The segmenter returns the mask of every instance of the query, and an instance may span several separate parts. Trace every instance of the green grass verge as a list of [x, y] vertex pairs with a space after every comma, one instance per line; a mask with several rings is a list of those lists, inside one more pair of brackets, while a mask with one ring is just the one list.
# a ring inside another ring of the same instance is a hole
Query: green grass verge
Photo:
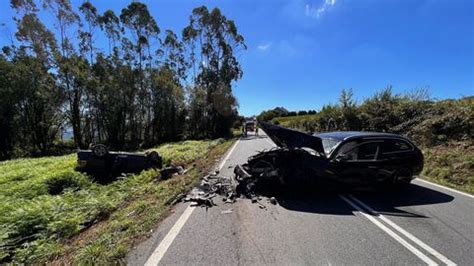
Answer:
[[12, 261], [16, 263], [37, 263], [54, 261], [60, 263], [101, 263], [116, 262], [122, 260], [130, 249], [141, 237], [145, 237], [168, 212], [171, 207], [167, 203], [175, 196], [188, 190], [199, 178], [203, 172], [208, 170], [223, 153], [229, 148], [233, 141], [216, 140], [212, 141], [188, 141], [163, 145], [155, 149], [164, 157], [165, 163], [192, 166], [191, 170], [184, 175], [174, 177], [166, 181], [158, 182], [159, 171], [151, 169], [136, 175], [127, 175], [112, 183], [104, 185], [93, 182], [87, 175], [74, 171], [76, 164], [76, 155], [30, 159], [19, 159], [0, 163], [0, 262]]
[[474, 145], [470, 142], [450, 142], [446, 144], [423, 149], [423, 153], [425, 157], [425, 164], [422, 176], [424, 179], [459, 190], [474, 194]]

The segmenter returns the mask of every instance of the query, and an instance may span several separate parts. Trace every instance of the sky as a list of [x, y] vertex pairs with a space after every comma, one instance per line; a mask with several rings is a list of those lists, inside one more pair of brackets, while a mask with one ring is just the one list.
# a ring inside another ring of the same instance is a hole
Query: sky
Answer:
[[[470, 0], [296, 0], [210, 0], [206, 1], [180, 0], [144, 1], [162, 30], [171, 29], [179, 34], [188, 23], [189, 16], [194, 7], [205, 5], [209, 8], [219, 7], [226, 17], [235, 21], [239, 32], [244, 36], [247, 49], [236, 54], [244, 71], [243, 78], [234, 84], [233, 89], [239, 103], [239, 112], [247, 117], [264, 111], [281, 105], [290, 110], [317, 110], [325, 104], [336, 103], [341, 90], [352, 88], [357, 101], [361, 101], [391, 84], [396, 94], [427, 86], [432, 96], [437, 99], [457, 98], [474, 94], [474, 1]], [[0, 45], [9, 44], [16, 27], [11, 18], [15, 14], [8, 6], [8, 0], [2, 0], [3, 6], [0, 10]], [[101, 13], [110, 8], [117, 13], [131, 1], [117, 0], [91, 1]], [[73, 5], [77, 7], [84, 1], [73, 1]], [[102, 44], [105, 50], [105, 40], [99, 40]]]

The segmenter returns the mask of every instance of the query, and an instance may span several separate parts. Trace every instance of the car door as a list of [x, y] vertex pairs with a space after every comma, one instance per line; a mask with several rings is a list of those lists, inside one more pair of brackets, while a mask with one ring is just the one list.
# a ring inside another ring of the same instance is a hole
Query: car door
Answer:
[[378, 160], [380, 149], [382, 142], [381, 140], [360, 140], [358, 141], [351, 141], [346, 143], [337, 151], [337, 155], [331, 161], [331, 169], [337, 177], [336, 177], [341, 183], [348, 184], [363, 185], [372, 183], [377, 179], [380, 163]]
[[379, 170], [379, 180], [387, 180], [391, 178], [398, 172], [403, 175], [407, 177], [411, 177], [412, 171], [412, 166], [414, 163], [414, 159], [417, 159], [413, 155], [414, 148], [411, 144], [404, 140], [400, 139], [392, 138], [394, 139], [385, 139], [381, 147], [379, 158], [380, 163]]

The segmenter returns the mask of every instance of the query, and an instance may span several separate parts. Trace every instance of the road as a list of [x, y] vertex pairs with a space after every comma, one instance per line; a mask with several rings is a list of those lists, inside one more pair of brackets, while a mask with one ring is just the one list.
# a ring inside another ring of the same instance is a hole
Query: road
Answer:
[[[404, 265], [474, 265], [474, 198], [421, 180], [414, 180], [412, 185], [402, 193], [389, 193], [321, 194], [303, 198], [293, 197], [277, 198], [279, 204], [273, 205], [264, 201], [265, 210], [247, 200], [240, 200], [233, 204], [224, 204], [219, 202], [218, 206], [208, 209], [181, 204], [177, 205], [172, 214], [159, 225], [153, 236], [135, 248], [128, 257], [128, 265], [247, 265], [275, 264], [280, 265], [385, 265], [389, 264]], [[248, 157], [257, 152], [275, 146], [267, 136], [249, 136], [238, 141], [220, 164], [221, 175], [232, 177], [233, 166], [246, 162]]]

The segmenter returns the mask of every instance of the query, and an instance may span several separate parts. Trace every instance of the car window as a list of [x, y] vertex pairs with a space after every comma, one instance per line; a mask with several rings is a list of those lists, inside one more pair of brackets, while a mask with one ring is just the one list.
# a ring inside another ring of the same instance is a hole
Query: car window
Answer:
[[345, 154], [356, 147], [359, 144], [355, 141], [351, 141], [346, 143], [339, 149], [338, 154], [338, 155]]
[[322, 138], [322, 143], [324, 150], [327, 156], [331, 151], [332, 151], [337, 144], [341, 142], [340, 140], [332, 138]]
[[384, 140], [384, 142], [382, 146], [382, 154], [387, 154], [397, 152], [409, 151], [413, 149], [412, 145], [405, 141], [396, 139], [387, 139], [389, 140]]
[[352, 161], [357, 160], [375, 160], [377, 157], [379, 150], [379, 148], [380, 142], [370, 142], [359, 144], [355, 142], [349, 142], [343, 146], [339, 152], [339, 154], [345, 154], [347, 159], [348, 160]]

